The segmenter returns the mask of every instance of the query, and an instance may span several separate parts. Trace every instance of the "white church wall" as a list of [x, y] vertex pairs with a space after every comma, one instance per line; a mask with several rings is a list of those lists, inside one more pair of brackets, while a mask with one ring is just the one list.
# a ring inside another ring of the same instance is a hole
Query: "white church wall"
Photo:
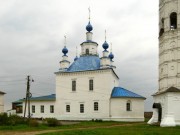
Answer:
[[[55, 109], [56, 111], [55, 105], [55, 101], [31, 101], [30, 104], [30, 111], [31, 117], [36, 118], [48, 118], [52, 117], [50, 118], [55, 118]], [[19, 113], [16, 115], [22, 116], [23, 118], [24, 114], [25, 102], [23, 102], [23, 113]], [[54, 112], [51, 113], [50, 110], [50, 106], [54, 106]], [[28, 115], [28, 105], [26, 108], [26, 118]], [[44, 113], [41, 112], [41, 106], [44, 106]], [[32, 106], [35, 106], [35, 112], [32, 112]]]
[[[144, 121], [144, 99], [134, 98], [112, 98], [111, 101], [111, 120], [120, 121]], [[129, 100], [131, 103], [131, 110], [129, 111], [127, 110], [126, 105]]]
[[86, 49], [89, 49], [89, 54], [96, 55], [97, 55], [97, 44], [93, 43], [83, 43], [85, 44], [81, 45], [82, 46], [81, 51], [82, 52], [81, 55], [85, 55], [86, 53]]
[[162, 108], [162, 119], [163, 119], [168, 109], [168, 104], [167, 106], [168, 101], [167, 94], [162, 94], [160, 95], [154, 96], [154, 102], [156, 103], [160, 103]]
[[178, 125], [180, 125], [180, 114], [179, 116], [180, 110], [180, 106], [178, 106], [180, 103], [180, 93], [176, 93], [172, 92], [167, 94], [168, 96], [168, 112], [166, 113], [173, 115], [174, 121], [175, 119], [175, 124]]
[[180, 93], [168, 92], [170, 93], [166, 93], [155, 96], [154, 99], [155, 103], [160, 103], [162, 107], [162, 113], [161, 126], [167, 126], [180, 125], [180, 117], [179, 113], [180, 111], [180, 107], [175, 105], [177, 105], [180, 104]]
[[[106, 70], [88, 71], [84, 72], [68, 73], [63, 73], [57, 74], [56, 79], [56, 108], [57, 106], [56, 114], [58, 118], [58, 119], [62, 119], [81, 120], [97, 118], [101, 119], [105, 119], [109, 117], [109, 101], [111, 93], [112, 90], [114, 86], [118, 86], [118, 80], [113, 74], [111, 68]], [[93, 79], [94, 84], [94, 88], [92, 92], [89, 89], [89, 79]], [[96, 100], [99, 104], [99, 109], [98, 111], [94, 111], [94, 103]], [[76, 91], [72, 91], [72, 80], [76, 80]], [[84, 113], [80, 113], [80, 104], [84, 104]], [[70, 112], [66, 113], [66, 105], [69, 104], [70, 106]]]
[[0, 94], [0, 113], [4, 112], [4, 94]]

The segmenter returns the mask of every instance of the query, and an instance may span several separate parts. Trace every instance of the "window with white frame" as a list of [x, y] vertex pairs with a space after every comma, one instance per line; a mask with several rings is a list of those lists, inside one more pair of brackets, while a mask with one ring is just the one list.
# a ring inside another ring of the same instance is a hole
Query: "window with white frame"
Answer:
[[66, 112], [70, 112], [70, 105], [66, 105]]
[[35, 113], [35, 105], [32, 105], [32, 113]]
[[76, 80], [72, 80], [72, 91], [76, 91]]
[[84, 104], [80, 104], [80, 113], [84, 113]]
[[92, 91], [93, 91], [93, 79], [90, 79], [89, 82], [89, 90]]
[[126, 110], [128, 111], [132, 111], [132, 105], [131, 101], [127, 101], [126, 106]]
[[44, 105], [41, 105], [40, 108], [40, 112], [43, 113], [44, 113]]
[[99, 109], [99, 107], [98, 104], [99, 106], [98, 102], [94, 102], [94, 111], [98, 111]]
[[54, 113], [54, 105], [50, 105], [50, 113]]

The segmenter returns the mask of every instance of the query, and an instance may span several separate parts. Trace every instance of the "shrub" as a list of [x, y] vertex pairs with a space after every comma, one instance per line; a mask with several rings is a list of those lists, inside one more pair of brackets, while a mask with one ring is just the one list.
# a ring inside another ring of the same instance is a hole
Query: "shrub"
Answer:
[[8, 118], [7, 113], [1, 113], [0, 116], [0, 125], [7, 125], [8, 123]]
[[23, 117], [21, 117], [17, 115], [12, 115], [8, 117], [8, 124], [10, 125], [14, 125], [12, 126], [16, 125], [21, 124], [26, 124], [26, 122]]
[[59, 124], [58, 120], [55, 118], [48, 118], [46, 119], [48, 126], [53, 127], [60, 125]]
[[29, 126], [34, 127], [38, 127], [39, 125], [38, 121], [34, 119], [30, 119], [28, 123], [29, 123]]
[[102, 122], [102, 119], [96, 119], [95, 122]]

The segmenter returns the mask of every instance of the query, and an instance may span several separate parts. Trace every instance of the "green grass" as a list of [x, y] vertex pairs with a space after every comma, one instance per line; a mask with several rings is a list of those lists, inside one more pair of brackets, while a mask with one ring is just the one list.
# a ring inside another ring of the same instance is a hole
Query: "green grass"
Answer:
[[[95, 122], [87, 121], [85, 122], [80, 122], [79, 124], [71, 125], [64, 125], [56, 127], [49, 127], [46, 125], [44, 125], [42, 124], [37, 127], [30, 127], [26, 125], [8, 126], [0, 126], [0, 134], [4, 132], [5, 131], [11, 131], [13, 134], [13, 131], [19, 132], [28, 131], [35, 131], [54, 130], [64, 130], [64, 131], [58, 131], [51, 133], [45, 133], [40, 135], [179, 135], [180, 133], [180, 127], [168, 127], [164, 128], [157, 126], [148, 125], [144, 122], [145, 123], [138, 123], [118, 122], [107, 121], [103, 122]], [[121, 125], [117, 127], [105, 128], [105, 126], [111, 126], [114, 125]], [[94, 127], [96, 129], [88, 129], [90, 126], [90, 128]], [[79, 128], [85, 128], [83, 129], [77, 129]], [[126, 125], [128, 124], [133, 124], [131, 125]], [[69, 130], [70, 128], [70, 131], [65, 131], [67, 130]]]
[[104, 128], [90, 129], [80, 130], [64, 131], [52, 133], [45, 133], [40, 135], [179, 135], [180, 133], [180, 127], [168, 127], [164, 128], [157, 126], [153, 126], [145, 124], [140, 124], [142, 125], [136, 124], [129, 126], [124, 126], [108, 128]]
[[50, 127], [43, 125], [41, 125], [37, 127], [31, 127], [27, 125], [23, 124], [25, 125], [21, 125], [11, 126], [12, 125], [8, 126], [0, 126], [0, 132], [3, 131], [34, 131], [41, 130], [50, 129]]
[[[66, 129], [79, 128], [93, 127], [100, 126], [105, 126], [119, 124], [124, 123], [124, 122], [114, 122], [110, 121], [98, 122], [86, 121], [84, 121], [77, 124], [71, 125], [63, 125], [55, 127], [48, 127], [47, 125], [43, 124], [41, 124], [37, 127], [31, 127], [27, 125], [23, 124], [25, 125], [21, 125], [11, 126], [12, 125], [4, 126], [0, 126], [0, 132], [3, 131], [29, 131], [50, 130]], [[128, 122], [125, 122], [125, 124], [126, 123]]]

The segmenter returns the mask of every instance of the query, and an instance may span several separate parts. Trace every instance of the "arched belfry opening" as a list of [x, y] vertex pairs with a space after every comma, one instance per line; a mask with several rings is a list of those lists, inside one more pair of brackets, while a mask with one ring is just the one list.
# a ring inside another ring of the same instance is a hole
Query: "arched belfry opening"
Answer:
[[172, 12], [170, 15], [170, 29], [172, 30], [177, 29], [177, 13], [176, 12]]

